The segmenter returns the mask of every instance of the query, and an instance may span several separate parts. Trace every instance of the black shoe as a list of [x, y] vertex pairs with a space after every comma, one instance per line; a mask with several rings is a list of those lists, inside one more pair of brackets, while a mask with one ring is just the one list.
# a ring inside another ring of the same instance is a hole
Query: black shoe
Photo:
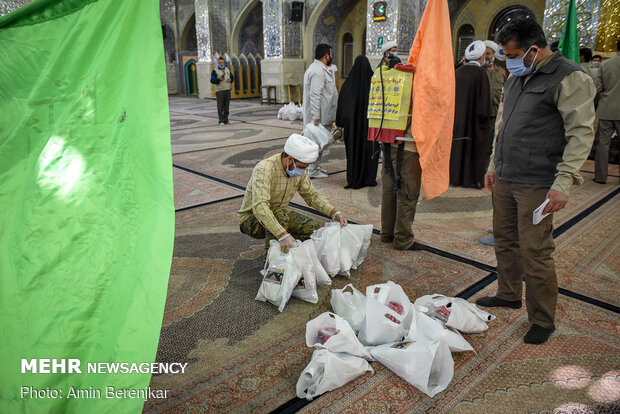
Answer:
[[506, 307], [516, 309], [522, 308], [522, 301], [508, 301], [500, 299], [494, 296], [490, 297], [486, 297], [480, 298], [476, 300], [476, 304], [481, 306], [488, 307]]
[[419, 243], [414, 242], [408, 249], [405, 250], [416, 251], [426, 250], [424, 248], [424, 246]]
[[555, 325], [550, 328], [544, 328], [537, 325], [533, 324], [529, 331], [527, 333], [524, 338], [524, 343], [533, 344], [537, 345], [546, 342], [551, 334], [551, 333], [555, 331]]
[[599, 181], [595, 179], [593, 179], [593, 181], [599, 184], [606, 184], [606, 181]]

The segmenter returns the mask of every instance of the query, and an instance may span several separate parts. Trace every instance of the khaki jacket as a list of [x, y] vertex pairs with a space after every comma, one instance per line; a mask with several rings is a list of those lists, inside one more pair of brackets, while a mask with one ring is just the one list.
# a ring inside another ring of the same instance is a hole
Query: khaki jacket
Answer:
[[620, 53], [614, 57], [603, 62], [595, 77], [595, 84], [597, 91], [600, 95], [597, 110], [598, 119], [611, 120], [620, 120]]

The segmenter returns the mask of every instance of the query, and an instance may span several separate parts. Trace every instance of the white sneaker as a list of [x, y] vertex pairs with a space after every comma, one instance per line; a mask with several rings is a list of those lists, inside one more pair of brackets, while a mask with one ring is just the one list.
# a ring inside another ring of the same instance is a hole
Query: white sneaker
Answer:
[[314, 179], [327, 178], [328, 176], [328, 175], [323, 173], [319, 170], [310, 170], [312, 171], [308, 171], [308, 174], [309, 178]]
[[226, 124], [223, 122], [219, 122], [218, 125], [221, 125], [219, 126], [224, 125]]
[[328, 171], [325, 169], [321, 167], [318, 167], [319, 171], [324, 174], [328, 174]]

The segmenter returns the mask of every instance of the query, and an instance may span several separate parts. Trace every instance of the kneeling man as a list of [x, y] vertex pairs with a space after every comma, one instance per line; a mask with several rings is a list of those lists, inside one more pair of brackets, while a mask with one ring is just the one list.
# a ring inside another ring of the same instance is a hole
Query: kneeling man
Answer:
[[342, 227], [348, 224], [342, 213], [336, 210], [324, 197], [319, 194], [311, 182], [306, 171], [307, 167], [318, 158], [319, 146], [309, 139], [299, 134], [293, 134], [287, 140], [283, 151], [259, 162], [255, 167], [248, 183], [241, 209], [237, 212], [242, 233], [258, 239], [267, 238], [267, 243], [272, 239], [279, 239], [283, 253], [295, 246], [295, 239], [306, 240], [320, 225], [309, 217], [288, 209], [288, 205], [297, 191], [309, 206], [339, 222]]

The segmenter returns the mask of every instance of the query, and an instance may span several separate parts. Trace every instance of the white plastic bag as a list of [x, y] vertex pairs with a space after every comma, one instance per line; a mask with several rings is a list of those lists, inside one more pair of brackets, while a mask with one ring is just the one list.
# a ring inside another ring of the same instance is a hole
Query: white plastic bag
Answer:
[[355, 333], [346, 320], [331, 312], [326, 312], [306, 323], [306, 343], [308, 347], [313, 347], [321, 349], [326, 349], [332, 352], [341, 352], [369, 359], [370, 355], [359, 341]]
[[446, 344], [449, 348], [451, 352], [455, 352], [474, 351], [473, 347], [467, 342], [459, 332], [446, 327], [440, 320], [432, 318], [424, 312], [428, 312], [428, 308], [415, 304], [411, 306], [412, 312], [411, 324], [406, 339], [414, 341], [423, 340], [427, 340], [438, 341]]
[[356, 269], [363, 261], [366, 255], [368, 247], [370, 243], [370, 237], [372, 233], [373, 225], [363, 225], [350, 224], [340, 228], [340, 270], [338, 274], [350, 277], [350, 269]]
[[315, 275], [316, 283], [319, 284], [324, 284], [331, 285], [332, 282], [329, 276], [321, 264], [318, 258], [316, 249], [313, 241], [310, 239], [301, 243], [302, 247], [307, 251], [308, 255], [312, 262], [312, 269], [308, 269], [308, 272], [313, 271]]
[[373, 357], [401, 378], [431, 397], [446, 389], [452, 379], [454, 371], [454, 362], [447, 345], [441, 342], [420, 340], [413, 342], [400, 342], [373, 347], [370, 351]]
[[277, 118], [280, 119], [294, 121], [294, 120], [303, 119], [303, 112], [300, 106], [297, 106], [295, 103], [291, 102], [283, 106], [278, 112]]
[[291, 252], [295, 260], [300, 267], [302, 275], [299, 281], [292, 291], [292, 296], [313, 303], [318, 303], [318, 298], [316, 276], [314, 264], [305, 247], [300, 241], [297, 241], [297, 248], [291, 249]]
[[314, 351], [311, 361], [301, 374], [296, 389], [298, 397], [310, 400], [317, 396], [340, 387], [367, 371], [374, 372], [369, 363], [364, 359], [356, 356], [340, 353], [333, 353], [324, 349], [318, 349]]
[[301, 269], [294, 257], [295, 251], [298, 247], [293, 248], [286, 254], [281, 252], [279, 243], [275, 240], [271, 240], [263, 273], [263, 279], [255, 300], [268, 301], [277, 306], [279, 311], [282, 312], [301, 276]]
[[340, 271], [340, 224], [335, 222], [327, 222], [325, 226], [318, 229], [312, 233], [311, 238], [314, 243], [319, 261], [323, 266], [328, 275], [333, 277]]
[[333, 141], [332, 135], [322, 124], [315, 125], [311, 122], [304, 125], [304, 129], [302, 135], [309, 138], [318, 145], [321, 150]]
[[335, 313], [347, 321], [353, 330], [359, 333], [365, 318], [365, 314], [366, 298], [363, 293], [354, 288], [352, 284], [348, 284], [343, 289], [332, 289], [330, 301], [332, 308]]
[[421, 296], [415, 301], [415, 305], [448, 310], [447, 320], [441, 319], [447, 327], [453, 328], [465, 333], [479, 333], [488, 329], [487, 322], [495, 319], [495, 316], [483, 310], [479, 309], [476, 305], [461, 298], [449, 297], [437, 294]]
[[370, 286], [366, 288], [366, 304], [365, 319], [359, 334], [359, 338], [362, 343], [366, 345], [376, 345], [401, 341], [411, 323], [412, 315], [412, 305], [402, 288], [390, 280], [387, 283]]

